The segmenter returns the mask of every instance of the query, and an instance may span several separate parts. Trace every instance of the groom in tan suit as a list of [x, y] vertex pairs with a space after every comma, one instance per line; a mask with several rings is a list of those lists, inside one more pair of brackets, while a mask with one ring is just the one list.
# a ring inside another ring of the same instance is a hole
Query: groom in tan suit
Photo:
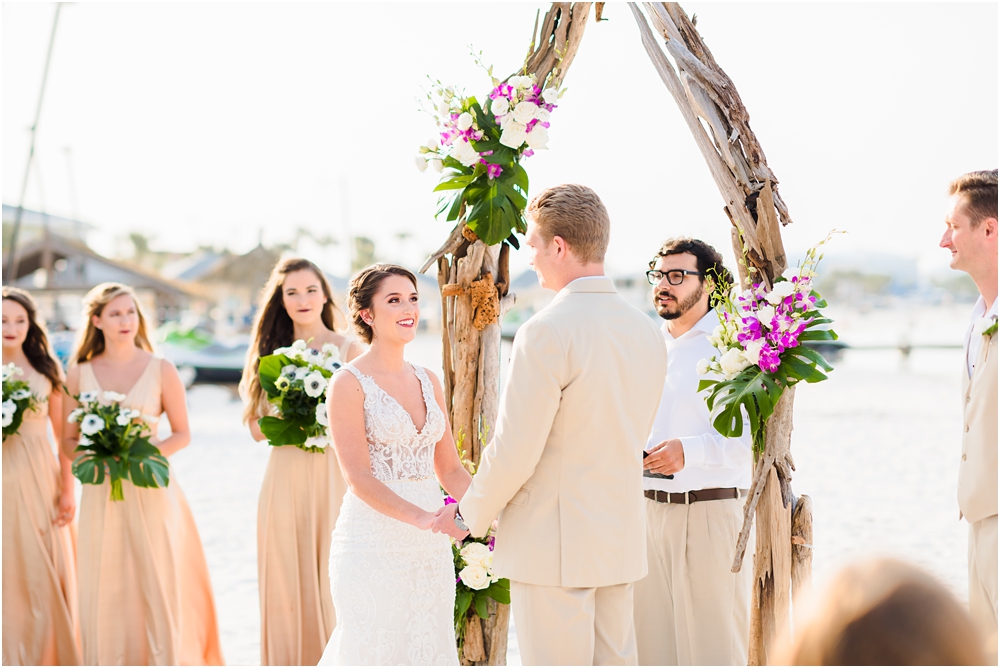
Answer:
[[656, 413], [666, 371], [666, 346], [653, 320], [621, 298], [602, 267], [611, 227], [607, 211], [595, 191], [581, 185], [562, 185], [544, 191], [529, 203], [527, 246], [542, 287], [558, 291], [552, 302], [520, 327], [515, 340], [494, 438], [484, 451], [478, 472], [459, 504], [441, 509], [435, 531], [466, 524], [474, 536], [484, 536], [495, 518], [500, 517], [493, 564], [496, 573], [511, 580], [512, 608], [521, 655], [526, 665], [635, 665], [637, 660], [633, 616], [632, 583], [646, 575], [645, 521], [642, 491], [642, 452]]
[[998, 535], [998, 361], [997, 337], [998, 253], [998, 187], [997, 170], [968, 173], [950, 184], [951, 206], [946, 219], [947, 228], [940, 245], [952, 252], [951, 268], [968, 272], [980, 292], [966, 336], [963, 375], [963, 404], [964, 416], [958, 486], [958, 501], [961, 514], [969, 524], [969, 600], [970, 614], [983, 634], [995, 665], [997, 657]]

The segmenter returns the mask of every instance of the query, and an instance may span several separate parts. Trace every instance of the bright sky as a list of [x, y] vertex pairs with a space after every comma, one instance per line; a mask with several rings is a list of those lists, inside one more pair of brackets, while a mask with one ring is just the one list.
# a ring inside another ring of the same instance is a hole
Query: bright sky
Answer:
[[[156, 249], [188, 250], [205, 243], [248, 251], [263, 233], [264, 242], [286, 241], [297, 226], [344, 239], [351, 232], [374, 237], [380, 257], [416, 265], [446, 237], [451, 225], [435, 219], [434, 175], [414, 168], [415, 149], [435, 133], [433, 120], [416, 109], [428, 75], [482, 96], [490, 83], [468, 54], [471, 43], [502, 76], [520, 67], [539, 4], [74, 4], [64, 5], [59, 24], [26, 206], [88, 221], [99, 228], [91, 242], [105, 252], [131, 230], [154, 235]], [[838, 249], [895, 253], [918, 258], [925, 270], [946, 266], [946, 253], [938, 249], [948, 181], [967, 171], [997, 167], [997, 4], [685, 4], [710, 47], [739, 90], [795, 222], [786, 229], [786, 248], [803, 249], [836, 227], [850, 232], [836, 241]], [[580, 182], [595, 188], [608, 206], [614, 225], [607, 263], [615, 272], [641, 270], [664, 237], [683, 234], [701, 237], [732, 256], [721, 198], [672, 99], [642, 49], [634, 20], [625, 4], [607, 4], [604, 23], [590, 23], [565, 83], [569, 89], [552, 117], [550, 149], [526, 161], [533, 193], [562, 182]], [[17, 204], [54, 7], [43, 3], [3, 3], [3, 203]], [[344, 251], [300, 248], [338, 275], [347, 273]], [[514, 270], [527, 266], [515, 253]]]

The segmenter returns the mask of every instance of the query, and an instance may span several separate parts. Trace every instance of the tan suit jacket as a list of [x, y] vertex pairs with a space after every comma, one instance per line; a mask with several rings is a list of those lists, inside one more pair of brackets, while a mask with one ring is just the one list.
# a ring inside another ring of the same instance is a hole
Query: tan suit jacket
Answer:
[[460, 511], [475, 536], [484, 535], [497, 515], [500, 519], [493, 564], [496, 573], [519, 582], [534, 585], [591, 588], [630, 583], [646, 575], [645, 520], [642, 490], [642, 450], [652, 426], [666, 375], [666, 346], [654, 321], [617, 295], [612, 280], [603, 277], [574, 281], [559, 292], [552, 303], [521, 326], [515, 338], [506, 386], [493, 439], [483, 453], [478, 472], [460, 504]]
[[971, 379], [963, 371], [964, 427], [958, 486], [958, 501], [962, 515], [971, 523], [998, 514], [998, 368], [997, 333], [993, 333], [988, 340], [982, 342]]

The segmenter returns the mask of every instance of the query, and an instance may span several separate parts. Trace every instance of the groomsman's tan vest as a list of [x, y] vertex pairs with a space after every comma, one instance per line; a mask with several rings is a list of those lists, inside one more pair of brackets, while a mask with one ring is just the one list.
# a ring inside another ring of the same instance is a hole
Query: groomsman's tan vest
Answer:
[[[971, 523], [998, 514], [998, 369], [997, 332], [981, 345], [971, 379], [963, 369], [963, 387], [964, 413], [962, 451], [959, 473], [958, 490], [958, 501], [962, 515]], [[972, 336], [980, 336], [973, 332]]]

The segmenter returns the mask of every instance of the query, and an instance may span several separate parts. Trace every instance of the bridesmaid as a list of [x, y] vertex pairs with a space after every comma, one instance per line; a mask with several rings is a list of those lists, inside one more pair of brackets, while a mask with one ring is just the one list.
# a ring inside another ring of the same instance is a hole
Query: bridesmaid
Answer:
[[[191, 511], [173, 470], [167, 488], [138, 488], [123, 480], [124, 501], [111, 502], [109, 482], [84, 485], [80, 511], [79, 570], [83, 663], [87, 665], [223, 665], [212, 590], [203, 549]], [[144, 318], [132, 287], [106, 282], [92, 289], [84, 299], [85, 325], [72, 357], [74, 364], [66, 374], [70, 394], [115, 392], [126, 395], [123, 405], [140, 411], [145, 418], [155, 422], [165, 411], [170, 424], [170, 437], [154, 442], [167, 458], [186, 446], [190, 440], [185, 391], [173, 364], [152, 354]], [[78, 425], [67, 423], [63, 452], [71, 452], [78, 442]], [[78, 404], [69, 397], [63, 409], [66, 417]]]
[[24, 373], [16, 379], [26, 381], [38, 400], [36, 408], [25, 415], [17, 434], [8, 438], [2, 445], [3, 555], [3, 590], [2, 659], [4, 665], [76, 665], [81, 663], [77, 601], [75, 532], [72, 522], [76, 506], [71, 460], [63, 454], [57, 463], [45, 426], [49, 419], [57, 444], [62, 436], [62, 370], [51, 351], [44, 326], [37, 318], [37, 306], [29, 294], [16, 288], [2, 288], [3, 364], [15, 363]]
[[[261, 627], [261, 665], [317, 665], [336, 623], [331, 593], [328, 566], [331, 537], [346, 487], [332, 447], [322, 454], [307, 452], [293, 446], [271, 447], [258, 507], [258, 563]], [[335, 304], [328, 282], [319, 267], [306, 259], [289, 259], [278, 262], [261, 294], [259, 311], [240, 389], [245, 402], [244, 421], [256, 441], [266, 440], [256, 421], [273, 411], [260, 385], [257, 373], [260, 358], [301, 338], [318, 351], [325, 343], [338, 347], [342, 364], [358, 356], [363, 348], [339, 331], [346, 329], [346, 318]]]

